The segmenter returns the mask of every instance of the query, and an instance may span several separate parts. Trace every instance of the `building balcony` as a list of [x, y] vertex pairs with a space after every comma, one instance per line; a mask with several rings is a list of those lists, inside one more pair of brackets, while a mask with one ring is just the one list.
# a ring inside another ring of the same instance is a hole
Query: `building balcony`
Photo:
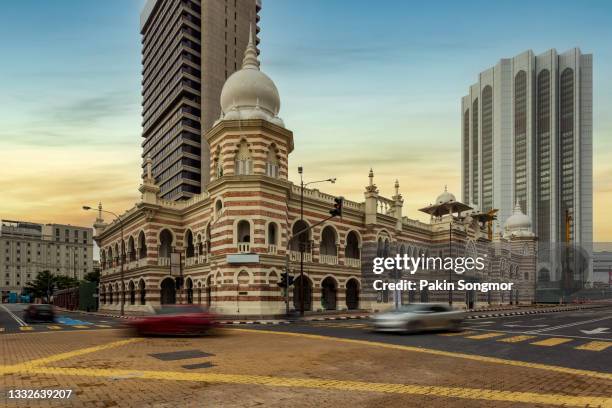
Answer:
[[345, 265], [351, 267], [359, 268], [361, 267], [361, 263], [360, 259], [350, 258], [345, 258]]
[[336, 255], [320, 254], [320, 263], [325, 264], [333, 265], [337, 265], [338, 261], [338, 257]]
[[158, 257], [158, 265], [161, 266], [170, 266], [170, 257]]
[[201, 254], [197, 256], [197, 263], [199, 264], [203, 264], [208, 263], [208, 254]]
[[238, 252], [241, 253], [250, 253], [250, 243], [248, 242], [239, 242], [237, 245]]
[[185, 266], [188, 267], [196, 265], [197, 263], [198, 258], [194, 256], [190, 257], [187, 257], [185, 260]]
[[[298, 251], [290, 251], [290, 260], [296, 262], [296, 261], [300, 262], [300, 252]], [[312, 253], [310, 252], [304, 252], [303, 254], [303, 258], [304, 262], [312, 262]]]
[[277, 246], [272, 244], [269, 244], [268, 247], [268, 254], [277, 254]]

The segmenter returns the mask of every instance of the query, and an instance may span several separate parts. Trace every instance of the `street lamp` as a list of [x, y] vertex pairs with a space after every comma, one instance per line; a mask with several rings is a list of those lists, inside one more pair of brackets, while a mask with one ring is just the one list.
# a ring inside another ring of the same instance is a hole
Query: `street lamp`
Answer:
[[[312, 181], [304, 184], [303, 177], [303, 166], [298, 166], [298, 172], [300, 176], [300, 219], [303, 224], [304, 206], [304, 188], [309, 185], [317, 183], [328, 182], [332, 183], [332, 184], [336, 182], [336, 178], [334, 177], [322, 180]], [[303, 274], [304, 270], [304, 252], [305, 250], [304, 245], [301, 245], [298, 239], [298, 243], [300, 252], [300, 316], [304, 316], [304, 278]]]
[[[120, 271], [121, 289], [120, 316], [124, 316], [125, 289], [124, 280], [124, 251], [123, 222], [121, 218], [116, 214], [110, 211], [103, 210], [100, 204], [97, 210], [111, 215], [119, 222], [121, 239], [120, 252], [119, 256], [120, 258]], [[87, 211], [94, 210], [91, 206], [83, 206], [82, 209]]]

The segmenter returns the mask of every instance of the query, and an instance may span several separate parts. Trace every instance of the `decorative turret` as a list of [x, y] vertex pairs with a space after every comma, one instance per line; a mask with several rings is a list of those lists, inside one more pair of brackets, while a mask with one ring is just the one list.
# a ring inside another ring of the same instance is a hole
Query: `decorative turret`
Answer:
[[378, 199], [378, 191], [377, 186], [373, 183], [374, 176], [373, 169], [370, 169], [368, 177], [369, 177], [369, 183], [367, 187], [366, 185], [364, 196], [365, 194], [365, 218], [366, 224], [372, 224], [376, 223], [376, 219]]
[[392, 197], [394, 202], [393, 207], [394, 214], [397, 221], [396, 224], [396, 229], [401, 231], [402, 227], [402, 216], [403, 198], [399, 191], [399, 181], [396, 179], [394, 186], [395, 191], [395, 195]]
[[531, 221], [529, 217], [523, 213], [520, 205], [517, 200], [513, 211], [513, 215], [509, 217], [506, 221], [504, 225], [505, 235], [507, 237], [515, 236], [516, 237], [533, 237], [534, 235], [531, 229]]
[[155, 184], [155, 180], [152, 175], [152, 160], [150, 156], [151, 155], [147, 155], [146, 162], [146, 174], [142, 185], [138, 188], [142, 195], [140, 200], [145, 203], [154, 204], [157, 202], [157, 196], [160, 190], [158, 186]]
[[101, 202], [99, 202], [98, 209], [98, 214], [96, 218], [95, 222], [93, 225], [95, 233], [96, 236], [100, 235], [105, 229], [107, 225], [104, 221], [103, 217], [102, 216], [102, 206]]

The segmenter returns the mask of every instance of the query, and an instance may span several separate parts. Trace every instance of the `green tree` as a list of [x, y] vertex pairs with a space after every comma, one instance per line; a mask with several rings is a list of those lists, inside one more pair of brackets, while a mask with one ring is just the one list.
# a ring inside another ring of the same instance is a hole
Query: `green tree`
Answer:
[[35, 298], [44, 298], [48, 300], [48, 296], [50, 296], [53, 292], [54, 287], [56, 283], [55, 281], [56, 277], [51, 273], [47, 269], [43, 271], [38, 273], [34, 280], [28, 282], [25, 288], [30, 295]]
[[79, 285], [79, 280], [68, 276], [55, 276], [54, 279], [55, 284], [57, 289], [60, 290], [75, 287]]
[[84, 280], [98, 284], [100, 279], [100, 271], [98, 270], [96, 270], [89, 273], [84, 276]]

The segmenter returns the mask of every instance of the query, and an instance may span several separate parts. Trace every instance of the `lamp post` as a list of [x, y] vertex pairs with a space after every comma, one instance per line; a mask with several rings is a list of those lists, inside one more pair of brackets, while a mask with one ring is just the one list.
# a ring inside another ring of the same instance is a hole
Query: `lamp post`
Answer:
[[[336, 182], [336, 177], [304, 183], [303, 178], [303, 166], [298, 166], [298, 172], [300, 176], [300, 220], [303, 224], [304, 206], [304, 189], [307, 185], [324, 182], [331, 182], [332, 184]], [[300, 316], [304, 316], [304, 279], [303, 275], [304, 267], [304, 254], [305, 248], [300, 242], [300, 240], [298, 240], [299, 249], [300, 253]]]
[[[110, 211], [102, 210], [101, 205], [97, 208], [99, 212], [103, 212], [112, 215], [119, 222], [120, 230], [120, 234], [121, 244], [119, 253], [120, 261], [120, 271], [121, 289], [120, 316], [124, 316], [125, 289], [124, 282], [124, 247], [123, 226], [123, 222], [121, 218], [116, 214]], [[94, 209], [89, 206], [82, 206], [83, 210], [89, 211]]]

